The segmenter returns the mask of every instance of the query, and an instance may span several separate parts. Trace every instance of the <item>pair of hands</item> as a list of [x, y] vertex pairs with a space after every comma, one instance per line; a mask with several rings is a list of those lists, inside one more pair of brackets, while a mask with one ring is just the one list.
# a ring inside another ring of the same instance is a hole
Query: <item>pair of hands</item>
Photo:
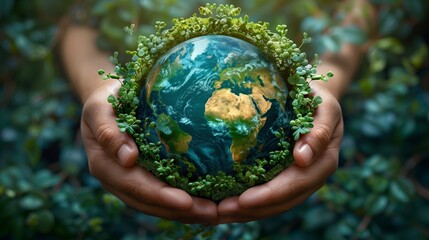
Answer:
[[103, 187], [118, 197], [129, 206], [147, 214], [185, 223], [200, 223], [213, 225], [234, 222], [246, 222], [269, 217], [287, 211], [302, 202], [321, 187], [329, 176], [336, 170], [338, 162], [338, 156], [343, 130], [341, 109], [337, 100], [324, 83], [312, 82], [311, 86], [315, 94], [323, 97], [323, 102], [317, 110], [315, 116], [314, 127], [309, 134], [300, 137], [293, 151], [295, 164], [285, 170], [269, 182], [249, 189], [241, 195], [228, 198], [217, 204], [210, 200], [194, 197], [179, 189], [172, 187], [158, 179], [149, 172], [135, 165], [138, 155], [138, 149], [131, 136], [121, 133], [117, 126], [115, 112], [107, 101], [107, 97], [112, 94], [116, 94], [120, 85], [118, 81], [104, 81], [88, 98], [84, 104], [82, 122], [82, 134], [89, 162], [89, 170], [101, 183]]

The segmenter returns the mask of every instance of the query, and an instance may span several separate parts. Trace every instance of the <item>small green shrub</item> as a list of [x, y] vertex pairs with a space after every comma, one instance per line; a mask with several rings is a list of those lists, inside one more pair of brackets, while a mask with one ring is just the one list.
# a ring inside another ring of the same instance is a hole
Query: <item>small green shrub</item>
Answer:
[[[0, 239], [153, 239], [202, 238], [208, 236], [217, 239], [427, 239], [429, 228], [428, 164], [429, 154], [429, 68], [427, 26], [429, 9], [426, 0], [405, 1], [373, 0], [373, 4], [378, 11], [375, 39], [371, 44], [360, 69], [342, 102], [345, 125], [345, 134], [342, 147], [340, 167], [325, 186], [299, 207], [270, 219], [243, 224], [231, 224], [208, 228], [197, 225], [185, 225], [157, 219], [131, 210], [114, 196], [104, 191], [96, 180], [89, 174], [79, 133], [80, 105], [73, 96], [56, 54], [58, 19], [70, 9], [72, 1], [59, 1], [35, 0], [25, 1], [3, 0], [0, 7], [0, 220]], [[233, 1], [255, 20], [271, 21], [274, 25], [286, 23], [297, 41], [302, 37], [299, 32], [306, 31], [314, 39], [308, 51], [321, 53], [325, 50], [336, 50], [343, 41], [363, 42], [366, 36], [355, 28], [335, 27], [345, 15], [337, 10], [337, 1], [280, 1]], [[134, 36], [155, 31], [152, 27], [156, 20], [168, 21], [172, 17], [188, 16], [202, 1], [175, 1], [87, 0], [87, 11], [96, 18], [86, 21], [101, 28], [99, 46], [105, 49], [131, 49], [136, 47], [122, 28], [137, 22]]]

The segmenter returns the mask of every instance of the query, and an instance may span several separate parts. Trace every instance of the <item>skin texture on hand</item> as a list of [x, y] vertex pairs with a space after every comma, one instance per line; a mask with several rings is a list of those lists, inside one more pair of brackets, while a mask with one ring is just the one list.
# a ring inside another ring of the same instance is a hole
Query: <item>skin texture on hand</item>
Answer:
[[217, 207], [215, 203], [209, 200], [192, 197], [187, 193], [179, 189], [172, 187], [158, 179], [148, 171], [135, 165], [138, 154], [137, 146], [131, 136], [120, 132], [115, 121], [116, 117], [112, 107], [107, 101], [107, 97], [111, 94], [116, 94], [119, 87], [119, 83], [114, 81], [108, 81], [101, 85], [89, 96], [84, 105], [81, 127], [82, 134], [87, 155], [89, 167], [91, 174], [97, 178], [106, 190], [114, 194], [129, 206], [135, 209], [148, 214], [172, 220], [176, 220], [185, 223], [203, 223], [212, 224], [217, 222]]
[[110, 104], [106, 100], [110, 94], [116, 94], [120, 84], [115, 81], [106, 81], [97, 88], [87, 99], [83, 108], [82, 125], [82, 133], [88, 158], [90, 172], [98, 179], [105, 189], [111, 192], [131, 207], [147, 214], [185, 223], [194, 223], [217, 224], [232, 222], [245, 222], [268, 217], [281, 213], [301, 203], [324, 184], [325, 180], [335, 171], [337, 166], [339, 147], [343, 129], [342, 125], [341, 110], [337, 101], [326, 87], [319, 83], [311, 84], [316, 94], [321, 96], [324, 100], [317, 110], [315, 116], [315, 126], [310, 133], [301, 137], [294, 148], [295, 165], [285, 170], [270, 182], [251, 188], [240, 196], [228, 198], [218, 204], [206, 199], [193, 197], [180, 189], [174, 188], [156, 178], [150, 172], [135, 165], [138, 154], [137, 146], [131, 136], [120, 132], [115, 121], [116, 116]]
[[103, 81], [96, 71], [101, 68], [109, 72], [113, 72], [114, 67], [108, 59], [108, 54], [100, 51], [95, 44], [97, 35], [96, 31], [87, 27], [71, 25], [64, 30], [64, 34], [60, 47], [64, 65], [69, 77], [70, 82], [77, 95], [82, 101], [83, 109], [81, 124], [81, 132], [88, 160], [89, 169], [92, 175], [98, 179], [104, 188], [114, 194], [129, 206], [144, 213], [163, 218], [188, 223], [199, 223], [216, 224], [218, 220], [217, 204], [205, 199], [192, 197], [187, 193], [171, 186], [161, 181], [144, 169], [135, 165], [138, 155], [138, 149], [132, 137], [119, 131], [116, 120], [116, 116], [112, 107], [107, 101], [108, 95], [117, 95], [120, 83], [113, 80]]
[[303, 136], [297, 141], [293, 152], [295, 164], [282, 172], [271, 181], [249, 189], [241, 195], [225, 199], [218, 204], [210, 200], [193, 197], [180, 189], [174, 188], [163, 182], [146, 170], [135, 165], [138, 155], [138, 149], [132, 137], [119, 131], [116, 121], [116, 116], [112, 107], [107, 101], [108, 96], [117, 94], [120, 82], [110, 80], [103, 82], [96, 72], [101, 68], [113, 73], [113, 66], [108, 60], [107, 54], [100, 52], [95, 45], [96, 31], [82, 27], [70, 27], [66, 32], [62, 46], [63, 61], [73, 87], [84, 105], [81, 126], [82, 135], [88, 159], [88, 163], [91, 174], [98, 179], [105, 189], [111, 192], [131, 207], [144, 213], [163, 218], [188, 223], [219, 224], [223, 223], [252, 221], [280, 214], [300, 204], [323, 185], [327, 178], [337, 169], [340, 144], [343, 132], [343, 123], [340, 106], [338, 100], [348, 85], [360, 61], [361, 51], [360, 47], [346, 44], [339, 53], [323, 55], [318, 71], [322, 73], [333, 71], [336, 76], [327, 83], [319, 82], [310, 83], [315, 95], [321, 96], [323, 101], [316, 111], [314, 117], [314, 127], [311, 132]]
[[293, 152], [296, 164], [285, 170], [269, 182], [249, 189], [241, 195], [223, 200], [218, 206], [220, 222], [246, 222], [269, 217], [281, 213], [290, 209], [301, 203], [322, 186], [326, 180], [337, 169], [339, 154], [339, 150], [343, 132], [343, 124], [340, 105], [337, 100], [327, 88], [321, 83], [312, 82], [312, 86], [315, 94], [321, 96], [324, 101], [318, 108], [315, 114], [314, 127], [311, 132], [301, 137], [297, 142]]
[[314, 94], [322, 97], [323, 101], [315, 113], [314, 127], [310, 133], [302, 136], [296, 144], [294, 151], [295, 164], [281, 173], [270, 182], [249, 189], [240, 196], [232, 197], [224, 200], [218, 204], [210, 200], [193, 197], [180, 189], [174, 188], [156, 178], [150, 172], [135, 165], [138, 155], [138, 149], [132, 137], [119, 131], [116, 120], [116, 116], [112, 107], [107, 101], [108, 96], [117, 94], [120, 85], [118, 81], [109, 80], [104, 82], [97, 75], [93, 82], [94, 90], [85, 92], [87, 97], [82, 97], [84, 105], [82, 117], [81, 130], [88, 159], [89, 168], [92, 175], [98, 179], [104, 188], [114, 194], [129, 206], [144, 213], [163, 218], [188, 223], [218, 224], [232, 222], [245, 222], [269, 217], [286, 211], [301, 203], [324, 184], [325, 180], [336, 170], [338, 159], [339, 147], [343, 129], [342, 125], [341, 110], [337, 100], [326, 84], [314, 81], [311, 85], [314, 90]]

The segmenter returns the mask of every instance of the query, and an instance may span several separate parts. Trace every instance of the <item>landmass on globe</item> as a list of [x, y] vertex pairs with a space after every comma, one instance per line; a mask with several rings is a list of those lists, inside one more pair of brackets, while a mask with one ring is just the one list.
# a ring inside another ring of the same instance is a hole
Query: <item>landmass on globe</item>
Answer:
[[[131, 135], [139, 148], [138, 165], [172, 186], [185, 190], [191, 195], [219, 201], [227, 197], [237, 195], [254, 186], [268, 182], [293, 163], [292, 149], [301, 135], [308, 133], [313, 126], [313, 114], [323, 99], [313, 95], [309, 83], [316, 80], [327, 80], [333, 74], [317, 75], [316, 64], [310, 64], [300, 47], [311, 40], [304, 32], [302, 45], [298, 45], [287, 37], [287, 25], [278, 25], [273, 32], [267, 22], [252, 22], [247, 15], [241, 16], [240, 8], [230, 5], [208, 4], [199, 8], [199, 13], [187, 18], [172, 19], [172, 26], [168, 28], [166, 22], [156, 22], [156, 32], [148, 36], [140, 35], [137, 39], [137, 49], [126, 51], [132, 59], [125, 64], [120, 63], [117, 52], [112, 58], [115, 65], [115, 74], [98, 70], [103, 79], [117, 79], [122, 83], [117, 96], [111, 95], [108, 99], [118, 116], [117, 120], [120, 131]], [[132, 26], [127, 29], [130, 34], [134, 31]]]
[[278, 140], [273, 133], [281, 127], [287, 127], [292, 116], [290, 111], [286, 111], [286, 107], [288, 91], [286, 84], [280, 73], [265, 54], [249, 43], [236, 38], [220, 35], [207, 35], [188, 40], [172, 48], [159, 59], [148, 76], [145, 86], [141, 91], [139, 112], [141, 119], [149, 118], [158, 124], [152, 135], [153, 141], [161, 141], [165, 148], [164, 153], [167, 157], [172, 154], [182, 154], [197, 166], [199, 175], [215, 174], [221, 171], [231, 173], [234, 162], [250, 162], [258, 158], [269, 157], [268, 152], [278, 149], [277, 144]]

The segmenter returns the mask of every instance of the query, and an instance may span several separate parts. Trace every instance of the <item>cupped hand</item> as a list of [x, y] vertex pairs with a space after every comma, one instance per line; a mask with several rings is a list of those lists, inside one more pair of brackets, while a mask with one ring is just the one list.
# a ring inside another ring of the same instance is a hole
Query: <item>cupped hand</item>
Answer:
[[343, 125], [341, 109], [337, 100], [324, 83], [312, 82], [310, 86], [314, 89], [314, 94], [322, 97], [323, 101], [316, 111], [314, 117], [314, 127], [309, 134], [301, 136], [294, 147], [293, 154], [296, 163], [282, 172], [272, 180], [264, 184], [250, 188], [239, 196], [228, 198], [220, 202], [218, 207], [219, 215], [219, 221], [222, 223], [235, 222], [246, 222], [269, 217], [281, 213], [290, 209], [303, 202], [323, 185], [328, 177], [333, 174], [337, 167], [338, 163], [340, 145], [343, 133]]
[[116, 121], [116, 116], [112, 107], [107, 101], [107, 97], [112, 94], [116, 95], [120, 85], [118, 81], [106, 81], [96, 88], [84, 103], [81, 127], [82, 134], [87, 155], [91, 174], [97, 178], [106, 190], [110, 191], [129, 206], [144, 213], [172, 220], [176, 220], [185, 223], [201, 223], [212, 224], [217, 221], [217, 206], [214, 202], [204, 199], [192, 197], [184, 191], [172, 187], [158, 179], [149, 172], [135, 165], [138, 155], [138, 149], [132, 137], [119, 131]]

